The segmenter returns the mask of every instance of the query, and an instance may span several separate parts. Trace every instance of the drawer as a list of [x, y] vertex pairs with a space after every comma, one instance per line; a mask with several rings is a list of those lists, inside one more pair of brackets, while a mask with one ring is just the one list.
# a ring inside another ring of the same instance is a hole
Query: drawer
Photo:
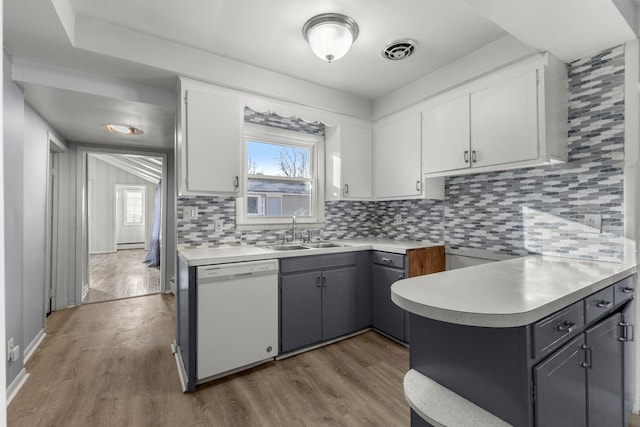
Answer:
[[280, 259], [280, 273], [283, 274], [291, 273], [314, 270], [320, 270], [336, 268], [346, 266], [355, 265], [356, 261], [356, 252], [350, 252], [346, 253], [319, 255], [304, 256]]
[[614, 289], [614, 305], [618, 305], [632, 298], [635, 293], [636, 285], [636, 275], [632, 275], [612, 285]]
[[584, 299], [586, 324], [590, 323], [597, 318], [613, 309], [614, 305], [614, 290], [613, 286], [610, 286], [595, 293]]
[[533, 324], [532, 339], [533, 358], [536, 359], [541, 356], [549, 353], [564, 343], [570, 338], [578, 333], [584, 325], [584, 302], [581, 300]]
[[373, 263], [398, 268], [404, 269], [405, 265], [405, 255], [385, 252], [374, 251], [372, 257]]

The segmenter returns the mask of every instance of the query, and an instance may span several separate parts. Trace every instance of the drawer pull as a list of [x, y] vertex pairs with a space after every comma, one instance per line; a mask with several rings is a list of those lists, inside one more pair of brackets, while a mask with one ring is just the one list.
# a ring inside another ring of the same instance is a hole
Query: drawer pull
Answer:
[[388, 263], [392, 263], [392, 262], [391, 258], [382, 257], [381, 260], [384, 262]]
[[401, 273], [398, 277], [398, 280], [400, 280], [404, 279], [404, 275], [402, 274]]
[[612, 302], [604, 300], [600, 300], [602, 301], [598, 302], [596, 306], [599, 308], [609, 308], [612, 304]]
[[572, 322], [566, 321], [557, 326], [557, 330], [563, 332], [570, 332], [575, 328], [576, 324]]
[[633, 293], [635, 289], [631, 287], [624, 287], [622, 290], [623, 293]]

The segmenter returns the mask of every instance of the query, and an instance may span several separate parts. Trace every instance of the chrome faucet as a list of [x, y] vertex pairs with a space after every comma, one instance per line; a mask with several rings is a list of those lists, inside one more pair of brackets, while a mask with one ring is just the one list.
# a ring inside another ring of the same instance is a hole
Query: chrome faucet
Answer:
[[291, 242], [295, 242], [296, 236], [296, 219], [295, 214], [293, 217], [292, 215], [292, 220], [291, 233], [292, 237], [291, 238]]

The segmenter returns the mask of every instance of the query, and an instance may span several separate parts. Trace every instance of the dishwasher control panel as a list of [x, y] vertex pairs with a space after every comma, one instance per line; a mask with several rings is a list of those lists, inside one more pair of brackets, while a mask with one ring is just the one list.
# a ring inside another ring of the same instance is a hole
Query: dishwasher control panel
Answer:
[[278, 270], [278, 260], [268, 260], [266, 261], [256, 261], [204, 266], [197, 268], [197, 277], [198, 281], [207, 280], [213, 280], [221, 278], [231, 278], [239, 276], [240, 277], [251, 275], [277, 274]]

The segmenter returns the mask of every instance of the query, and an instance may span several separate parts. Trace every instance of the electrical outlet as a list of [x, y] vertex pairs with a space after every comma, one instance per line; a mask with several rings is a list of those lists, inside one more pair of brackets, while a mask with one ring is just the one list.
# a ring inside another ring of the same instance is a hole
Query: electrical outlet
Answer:
[[183, 219], [197, 219], [198, 215], [198, 208], [196, 207], [185, 207], [183, 213]]
[[220, 233], [224, 231], [224, 221], [220, 219], [219, 220], [215, 220], [215, 222], [214, 231]]
[[585, 214], [584, 221], [584, 231], [587, 233], [602, 233], [602, 214]]
[[7, 359], [11, 362], [18, 360], [19, 356], [19, 346], [14, 345], [14, 339], [13, 337], [8, 340], [7, 349]]
[[394, 225], [401, 225], [402, 223], [402, 218], [401, 214], [396, 214], [395, 217], [395, 221]]

